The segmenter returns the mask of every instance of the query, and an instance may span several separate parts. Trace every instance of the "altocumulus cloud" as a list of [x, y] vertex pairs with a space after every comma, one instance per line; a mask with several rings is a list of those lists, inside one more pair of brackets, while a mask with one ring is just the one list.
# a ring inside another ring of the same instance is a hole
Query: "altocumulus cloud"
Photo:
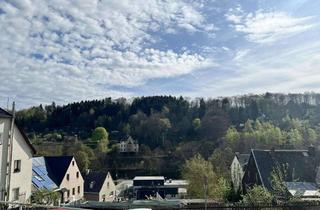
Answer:
[[153, 34], [163, 34], [194, 33], [201, 32], [213, 34], [215, 29], [214, 25], [208, 23], [200, 11], [203, 6], [200, 2], [168, 1], [158, 1], [154, 0], [142, 1], [124, 1], [112, 0], [108, 1], [88, 0], [75, 1], [55, 0], [51, 1], [37, 0], [14, 0], [0, 2], [0, 54], [1, 58], [0, 69], [0, 77], [5, 78], [0, 87], [0, 94], [12, 96], [16, 98], [24, 98], [24, 104], [48, 103], [52, 100], [63, 102], [109, 96], [129, 96], [133, 93], [113, 90], [111, 86], [135, 87], [143, 84], [150, 79], [180, 76], [194, 71], [215, 65], [212, 60], [194, 52], [180, 50], [160, 49], [153, 47], [162, 37]]

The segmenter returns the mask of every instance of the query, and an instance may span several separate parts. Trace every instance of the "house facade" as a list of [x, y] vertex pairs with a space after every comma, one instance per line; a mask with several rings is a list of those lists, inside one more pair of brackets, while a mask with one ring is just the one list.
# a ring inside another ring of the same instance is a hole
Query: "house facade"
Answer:
[[126, 140], [122, 141], [118, 144], [119, 148], [119, 152], [122, 153], [135, 153], [139, 152], [139, 144], [132, 139], [133, 138], [129, 136]]
[[45, 156], [44, 159], [46, 167], [48, 173], [48, 177], [53, 181], [60, 190], [59, 191], [61, 194], [61, 203], [67, 203], [83, 199], [84, 193], [84, 181], [76, 162], [73, 156]]
[[241, 190], [242, 184], [242, 179], [250, 156], [249, 154], [245, 154], [235, 153], [235, 156], [230, 167], [232, 184], [235, 191]]
[[[31, 194], [32, 165], [32, 157], [35, 153], [35, 150], [31, 144], [29, 140], [22, 130], [18, 128], [14, 122], [12, 123], [13, 118], [11, 114], [0, 108], [0, 200], [5, 201], [25, 203], [29, 201]], [[10, 145], [11, 137], [13, 131], [12, 145]]]
[[115, 200], [116, 196], [116, 189], [115, 184], [110, 173], [92, 171], [88, 171], [83, 175], [85, 183], [84, 186], [84, 196], [85, 200], [102, 202], [111, 201]]

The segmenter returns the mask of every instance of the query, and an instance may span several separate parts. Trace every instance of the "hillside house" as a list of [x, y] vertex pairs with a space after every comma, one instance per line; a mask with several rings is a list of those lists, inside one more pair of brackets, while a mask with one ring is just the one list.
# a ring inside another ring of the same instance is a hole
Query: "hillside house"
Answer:
[[139, 151], [139, 144], [133, 140], [131, 136], [128, 136], [126, 140], [122, 141], [118, 144], [119, 148], [119, 152], [122, 153], [138, 153]]
[[233, 160], [230, 168], [231, 172], [231, 178], [234, 190], [236, 191], [241, 190], [242, 184], [242, 179], [250, 156], [249, 154], [245, 154], [235, 153], [235, 156]]
[[[0, 200], [5, 201], [25, 203], [28, 201], [31, 195], [32, 164], [32, 157], [36, 151], [23, 131], [17, 127], [17, 125], [13, 122], [13, 118], [12, 114], [0, 108]], [[12, 139], [12, 144], [10, 143]]]
[[[38, 165], [43, 165], [43, 161], [46, 168], [40, 167], [41, 171], [34, 168], [34, 172], [39, 171], [45, 173], [47, 173], [47, 175], [54, 183], [60, 190], [61, 196], [61, 203], [67, 203], [79, 200], [83, 198], [84, 193], [84, 181], [76, 162], [73, 156], [45, 156], [36, 159], [40, 164]], [[33, 182], [34, 185], [38, 185], [39, 182], [36, 181], [37, 177], [34, 177]], [[55, 187], [51, 182], [50, 184], [50, 188]], [[44, 187], [46, 186], [41, 186]]]
[[106, 201], [112, 201], [115, 199], [116, 193], [116, 189], [115, 184], [110, 173], [99, 172], [93, 171], [87, 171], [87, 173], [83, 175], [84, 179], [84, 197], [86, 200], [93, 201], [105, 202]]
[[271, 175], [276, 168], [285, 171], [284, 181], [288, 191], [292, 196], [307, 197], [319, 197], [320, 195], [318, 191], [316, 180], [317, 180], [318, 169], [318, 165], [315, 160], [315, 151], [314, 147], [310, 147], [309, 150], [260, 150], [252, 149], [247, 166], [247, 167], [242, 180], [242, 185], [245, 192], [254, 185], [260, 185], [272, 192], [273, 190]]

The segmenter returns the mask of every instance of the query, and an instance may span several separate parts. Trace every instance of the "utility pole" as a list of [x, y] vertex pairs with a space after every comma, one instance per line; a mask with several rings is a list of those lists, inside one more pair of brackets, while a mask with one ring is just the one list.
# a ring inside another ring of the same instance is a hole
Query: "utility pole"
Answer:
[[11, 174], [12, 170], [12, 166], [13, 150], [13, 146], [14, 130], [15, 112], [15, 102], [13, 102], [12, 107], [12, 116], [11, 123], [10, 132], [8, 148], [9, 154], [8, 169], [7, 184], [6, 201], [8, 201], [9, 203], [10, 190]]

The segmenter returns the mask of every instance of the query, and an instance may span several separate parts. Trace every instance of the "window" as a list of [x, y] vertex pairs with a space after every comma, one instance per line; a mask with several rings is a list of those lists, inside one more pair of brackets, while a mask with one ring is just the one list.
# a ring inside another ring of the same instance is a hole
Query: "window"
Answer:
[[80, 194], [80, 186], [78, 186], [78, 194]]
[[13, 194], [13, 200], [15, 201], [19, 200], [19, 188], [15, 188], [12, 190]]
[[90, 184], [89, 188], [90, 186], [90, 189], [93, 189], [95, 182], [96, 181], [91, 181]]
[[12, 172], [17, 173], [21, 171], [21, 160], [14, 160], [14, 171]]
[[67, 197], [71, 196], [70, 195], [70, 190], [67, 190]]
[[76, 177], [79, 178], [79, 172], [76, 172]]
[[107, 182], [107, 188], [109, 188], [109, 182]]
[[66, 177], [69, 182], [70, 176], [69, 178], [69, 174], [67, 174], [67, 177]]
[[72, 160], [72, 166], [76, 165], [75, 164], [74, 160], [73, 162]]
[[75, 188], [73, 188], [72, 191], [72, 195], [75, 195]]

